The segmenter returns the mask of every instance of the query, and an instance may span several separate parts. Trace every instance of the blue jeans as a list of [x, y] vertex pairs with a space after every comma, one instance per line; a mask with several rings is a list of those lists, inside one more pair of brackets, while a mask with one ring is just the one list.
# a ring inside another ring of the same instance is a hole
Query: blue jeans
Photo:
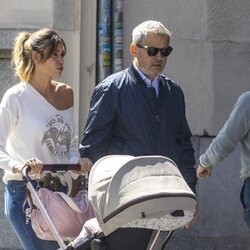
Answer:
[[250, 179], [246, 179], [244, 182], [241, 192], [241, 201], [244, 209], [243, 216], [244, 220], [250, 230]]
[[30, 222], [26, 225], [26, 216], [24, 213], [22, 208], [25, 197], [25, 190], [26, 186], [23, 181], [9, 181], [6, 187], [5, 192], [5, 213], [9, 222], [16, 234], [22, 245], [23, 249], [28, 250], [54, 250], [59, 248], [58, 242], [54, 241], [49, 241], [43, 240], [38, 238], [33, 230]]

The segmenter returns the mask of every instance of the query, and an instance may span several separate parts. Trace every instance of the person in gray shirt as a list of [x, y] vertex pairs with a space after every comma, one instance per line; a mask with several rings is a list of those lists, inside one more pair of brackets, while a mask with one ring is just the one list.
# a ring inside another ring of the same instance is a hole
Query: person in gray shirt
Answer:
[[207, 149], [204, 154], [201, 155], [199, 159], [199, 163], [196, 170], [198, 178], [202, 179], [211, 175], [212, 171], [212, 167], [220, 162], [230, 153], [234, 150], [239, 142], [241, 146], [241, 169], [240, 174], [243, 183], [241, 193], [241, 201], [244, 209], [243, 216], [244, 220], [250, 230], [250, 91], [244, 92], [246, 93], [241, 94], [232, 111], [228, 119], [225, 123], [223, 127], [218, 134], [213, 140]]

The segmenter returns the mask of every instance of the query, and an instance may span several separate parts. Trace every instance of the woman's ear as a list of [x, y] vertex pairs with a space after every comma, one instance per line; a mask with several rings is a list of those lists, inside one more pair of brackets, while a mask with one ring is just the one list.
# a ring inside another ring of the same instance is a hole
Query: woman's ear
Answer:
[[134, 57], [138, 56], [137, 55], [137, 47], [135, 43], [131, 43], [130, 46], [130, 54]]
[[35, 51], [32, 51], [32, 59], [35, 64], [39, 63], [40, 59], [40, 55]]

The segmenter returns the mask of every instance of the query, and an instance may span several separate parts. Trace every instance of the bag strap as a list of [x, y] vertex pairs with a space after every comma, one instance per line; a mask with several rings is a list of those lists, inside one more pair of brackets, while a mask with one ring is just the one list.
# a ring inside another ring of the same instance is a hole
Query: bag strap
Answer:
[[[33, 210], [34, 206], [33, 201], [31, 197], [31, 194], [28, 188], [25, 188], [25, 197], [22, 207], [23, 211], [27, 216], [31, 214]], [[26, 204], [28, 204], [28, 208], [25, 209]]]
[[64, 200], [75, 212], [82, 213], [82, 212], [72, 199], [71, 197], [70, 197], [66, 194], [62, 192], [55, 192], [60, 195]]

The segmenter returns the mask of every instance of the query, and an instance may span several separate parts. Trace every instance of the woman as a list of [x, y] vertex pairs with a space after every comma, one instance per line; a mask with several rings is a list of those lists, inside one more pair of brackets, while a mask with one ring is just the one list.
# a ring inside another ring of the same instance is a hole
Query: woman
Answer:
[[65, 84], [52, 80], [55, 77], [61, 76], [64, 65], [64, 58], [66, 51], [66, 47], [64, 41], [54, 30], [48, 29], [42, 29], [31, 34], [23, 32], [16, 37], [13, 52], [13, 56], [12, 61], [15, 67], [16, 74], [20, 79], [21, 82], [7, 90], [2, 99], [0, 106], [0, 166], [4, 171], [3, 181], [6, 183], [5, 202], [6, 215], [11, 225], [19, 239], [24, 249], [58, 249], [58, 244], [54, 241], [45, 241], [38, 238], [33, 231], [30, 223], [26, 224], [26, 218], [22, 208], [25, 197], [25, 185], [22, 179], [21, 172], [24, 164], [28, 164], [31, 168], [30, 176], [36, 186], [37, 181], [42, 175], [41, 171], [44, 163], [56, 164], [59, 163], [75, 163], [79, 162], [81, 166], [81, 172], [85, 172], [90, 170], [92, 166], [91, 160], [84, 158], [79, 158], [77, 137], [75, 133], [73, 111], [73, 91], [71, 87]]

